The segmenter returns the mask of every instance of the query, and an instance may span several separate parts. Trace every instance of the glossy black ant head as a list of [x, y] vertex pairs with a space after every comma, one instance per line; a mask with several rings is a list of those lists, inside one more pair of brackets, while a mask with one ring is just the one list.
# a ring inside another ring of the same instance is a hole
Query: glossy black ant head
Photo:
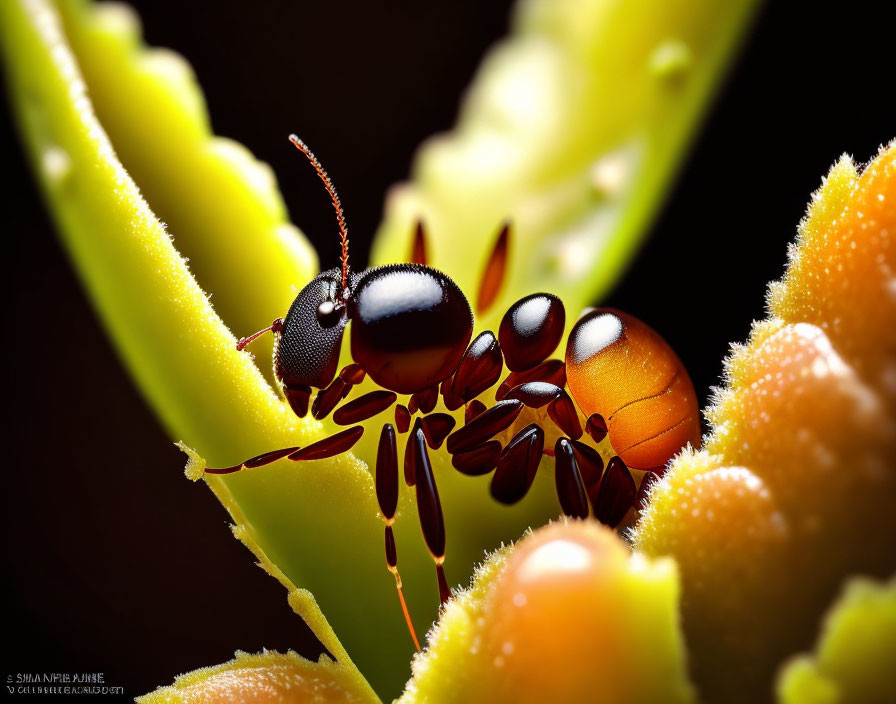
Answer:
[[[334, 379], [337, 370], [343, 333], [348, 321], [345, 299], [349, 295], [348, 290], [341, 290], [342, 280], [341, 269], [335, 268], [318, 275], [298, 293], [282, 323], [275, 353], [275, 373], [286, 388], [304, 386], [323, 389]], [[352, 275], [350, 283], [357, 281], [359, 275]]]
[[351, 321], [351, 351], [353, 359], [381, 387], [402, 394], [412, 394], [444, 381], [456, 370], [471, 338], [473, 327], [473, 314], [467, 299], [457, 285], [446, 275], [432, 268], [417, 264], [394, 264], [367, 270], [353, 283], [347, 303], [348, 316]]

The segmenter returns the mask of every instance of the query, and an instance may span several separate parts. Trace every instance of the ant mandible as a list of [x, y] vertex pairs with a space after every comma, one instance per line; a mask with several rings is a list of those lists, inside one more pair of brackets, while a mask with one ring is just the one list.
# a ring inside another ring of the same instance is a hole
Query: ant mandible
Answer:
[[[275, 334], [274, 373], [291, 408], [300, 417], [326, 418], [332, 411], [335, 424], [352, 427], [309, 445], [270, 451], [227, 468], [205, 470], [219, 475], [259, 467], [283, 458], [295, 461], [323, 459], [349, 451], [365, 432], [361, 423], [395, 405], [399, 395], [410, 395], [407, 405], [396, 404], [394, 422], [382, 425], [375, 467], [376, 494], [385, 525], [385, 553], [411, 637], [419, 651], [419, 642], [404, 599], [393, 530], [400, 483], [396, 433], [409, 433], [403, 458], [403, 477], [415, 490], [423, 537], [434, 561], [442, 604], [451, 597], [445, 574], [445, 524], [428, 450], [445, 446], [457, 471], [474, 476], [493, 472], [490, 494], [503, 505], [519, 502], [530, 489], [543, 454], [554, 455], [556, 491], [563, 514], [583, 520], [592, 514], [602, 522], [615, 527], [635, 503], [637, 492], [629, 467], [659, 475], [669, 460], [687, 444], [700, 444], [699, 410], [692, 382], [678, 357], [658, 333], [633, 316], [614, 309], [593, 309], [579, 319], [568, 336], [564, 360], [548, 359], [562, 340], [566, 314], [560, 298], [546, 292], [526, 296], [507, 309], [497, 332], [484, 331], [471, 342], [474, 317], [462, 290], [446, 275], [426, 265], [426, 241], [422, 222], [415, 229], [410, 263], [385, 265], [354, 273], [349, 270], [347, 226], [338, 194], [318, 159], [296, 135], [289, 140], [307, 157], [326, 187], [336, 213], [341, 243], [341, 266], [319, 274], [299, 292], [284, 318], [236, 344], [239, 350], [267, 331]], [[479, 313], [490, 307], [502, 285], [511, 227], [503, 225], [482, 278], [476, 306]], [[351, 321], [351, 364], [337, 372], [344, 327]], [[339, 405], [367, 375], [381, 388]], [[600, 453], [581, 439], [586, 432], [596, 445], [607, 438], [615, 453], [605, 467]], [[434, 410], [440, 397], [448, 412], [465, 406], [464, 426], [456, 430], [454, 416]], [[505, 365], [510, 371], [495, 393], [495, 403], [488, 408], [478, 397], [498, 383]], [[553, 445], [545, 442], [547, 431], [558, 436]], [[514, 434], [504, 445], [496, 436]], [[524, 409], [535, 409], [520, 420]]]

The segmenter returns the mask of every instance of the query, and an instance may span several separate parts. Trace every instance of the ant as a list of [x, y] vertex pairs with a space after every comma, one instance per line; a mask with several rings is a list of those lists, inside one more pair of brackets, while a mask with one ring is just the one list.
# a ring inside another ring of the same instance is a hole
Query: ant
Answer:
[[[530, 489], [543, 454], [554, 456], [556, 491], [563, 514], [583, 520], [590, 515], [615, 528], [634, 505], [639, 494], [629, 468], [646, 471], [654, 478], [662, 473], [667, 462], [688, 443], [696, 447], [700, 440], [699, 410], [692, 382], [677, 355], [657, 333], [632, 315], [613, 309], [590, 309], [575, 323], [566, 341], [565, 360], [549, 359], [563, 338], [566, 318], [562, 300], [549, 293], [535, 293], [515, 302], [504, 315], [497, 334], [486, 330], [471, 341], [474, 317], [465, 295], [447, 275], [426, 265], [426, 240], [422, 223], [416, 223], [410, 263], [385, 265], [356, 273], [349, 269], [347, 226], [338, 193], [316, 156], [293, 134], [289, 139], [307, 158], [326, 187], [336, 213], [341, 243], [341, 266], [319, 274], [299, 292], [284, 318], [237, 343], [239, 351], [265, 332], [275, 334], [274, 370], [287, 402], [298, 417], [326, 418], [332, 412], [335, 424], [350, 427], [310, 445], [269, 451], [228, 468], [204, 470], [219, 475], [260, 467], [284, 458], [294, 461], [323, 459], [349, 451], [364, 433], [362, 422], [390, 408], [402, 394], [410, 397], [406, 404], [395, 405], [394, 423], [383, 423], [376, 457], [375, 488], [385, 527], [385, 553], [411, 637], [419, 651], [420, 645], [404, 599], [393, 531], [400, 481], [396, 433], [409, 434], [403, 457], [403, 478], [415, 491], [422, 533], [435, 565], [442, 604], [451, 597], [444, 571], [446, 529], [429, 453], [445, 444], [455, 470], [474, 477], [494, 471], [489, 489], [495, 500], [508, 506], [521, 500]], [[482, 312], [494, 301], [503, 281], [510, 236], [510, 224], [503, 224], [481, 282], [476, 309]], [[351, 364], [337, 371], [344, 328], [351, 321]], [[581, 440], [586, 432], [596, 445], [607, 438], [615, 453], [605, 467], [599, 452]], [[380, 387], [339, 405], [367, 375]], [[440, 398], [449, 413], [465, 406], [464, 425], [455, 431], [455, 416], [434, 410]], [[510, 371], [495, 391], [495, 403], [488, 407], [478, 397], [498, 383], [505, 365]], [[518, 429], [523, 410], [547, 409], [524, 417], [533, 421]], [[495, 437], [510, 429], [513, 435], [505, 445]], [[558, 436], [551, 447], [546, 431]]]

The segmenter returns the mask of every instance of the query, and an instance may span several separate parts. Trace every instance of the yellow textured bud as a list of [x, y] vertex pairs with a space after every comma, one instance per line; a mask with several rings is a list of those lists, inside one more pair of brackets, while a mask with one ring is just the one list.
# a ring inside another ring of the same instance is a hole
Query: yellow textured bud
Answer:
[[401, 703], [483, 701], [498, 703], [591, 702], [597, 704], [653, 702], [692, 702], [695, 696], [685, 674], [683, 644], [678, 623], [678, 579], [672, 560], [651, 561], [630, 552], [614, 533], [593, 522], [573, 522], [549, 525], [521, 541], [509, 555], [498, 556], [499, 565], [481, 572], [471, 592], [464, 593], [449, 604], [430, 640], [430, 648], [414, 662], [414, 676]]
[[331, 704], [370, 703], [378, 701], [368, 686], [353, 667], [347, 668], [324, 657], [317, 663], [306, 660], [292, 652], [285, 654], [270, 652], [254, 655], [237, 652], [234, 660], [218, 666], [200, 669], [177, 678], [174, 684], [137, 699], [139, 704]]
[[784, 281], [771, 285], [771, 318], [755, 325], [748, 345], [737, 347], [727, 365], [727, 383], [708, 412], [713, 429], [701, 453], [685, 453], [675, 460], [666, 478], [652, 489], [651, 502], [635, 531], [635, 546], [651, 556], [674, 555], [682, 572], [683, 618], [695, 680], [707, 702], [769, 700], [775, 671], [783, 658], [811, 646], [822, 613], [852, 573], [888, 575], [896, 568], [896, 513], [896, 420], [894, 414], [896, 391], [896, 246], [896, 147], [890, 145], [860, 174], [846, 157], [833, 167], [803, 221]]

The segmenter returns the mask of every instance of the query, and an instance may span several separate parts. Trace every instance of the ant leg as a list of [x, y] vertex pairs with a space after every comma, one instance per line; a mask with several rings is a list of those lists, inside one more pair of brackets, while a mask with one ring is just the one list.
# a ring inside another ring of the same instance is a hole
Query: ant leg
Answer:
[[235, 349], [242, 351], [247, 345], [262, 335], [268, 332], [279, 333], [283, 330], [283, 318], [279, 318], [274, 320], [270, 326], [247, 337], [240, 338]]
[[424, 225], [422, 219], [417, 219], [415, 226], [414, 237], [410, 254], [410, 263], [423, 265], [427, 265], [427, 257], [426, 238]]
[[309, 385], [283, 385], [283, 391], [288, 403], [295, 414], [300, 418], [304, 418], [308, 411], [310, 397], [312, 390]]
[[401, 404], [398, 404], [395, 409], [395, 423], [399, 433], [405, 434], [408, 431], [410, 426], [411, 416], [409, 409], [405, 406]]
[[364, 430], [363, 426], [355, 426], [311, 444], [303, 448], [296, 447], [286, 448], [270, 451], [256, 456], [231, 467], [221, 468], [205, 468], [205, 472], [211, 474], [230, 474], [245, 469], [257, 468], [274, 462], [285, 457], [293, 461], [311, 460], [328, 458], [345, 452], [353, 447], [363, 434]]
[[287, 458], [293, 461], [314, 460], [332, 457], [344, 453], [353, 447], [363, 434], [365, 428], [359, 425], [345, 430], [311, 444], [292, 453]]
[[484, 403], [475, 398], [467, 404], [465, 408], [465, 425], [469, 423], [484, 412], [487, 408]]
[[578, 465], [583, 482], [590, 495], [592, 487], [596, 488], [601, 478], [604, 468], [604, 462], [599, 452], [590, 446], [582, 442], [574, 440], [569, 440]]
[[263, 466], [274, 462], [293, 453], [300, 448], [292, 447], [267, 452], [246, 460], [234, 466], [225, 468], [205, 468], [205, 473], [223, 475], [237, 472], [243, 469], [249, 469]]
[[416, 484], [416, 464], [415, 441], [417, 431], [421, 429], [421, 423], [420, 418], [416, 418], [412, 430], [406, 441], [405, 448], [403, 466], [404, 479], [408, 487], [414, 487]]
[[464, 399], [453, 392], [452, 387], [454, 377], [451, 376], [442, 382], [439, 388], [442, 396], [444, 405], [450, 411], [456, 410], [464, 405]]
[[499, 402], [474, 418], [468, 423], [447, 437], [446, 446], [449, 453], [453, 454], [470, 450], [488, 440], [511, 425], [523, 410], [524, 405], [521, 401], [508, 399]]
[[416, 495], [418, 507], [418, 513], [425, 542], [435, 562], [441, 603], [445, 604], [452, 596], [444, 573], [445, 545], [446, 541], [444, 520], [439, 497], [426, 445], [426, 441], [422, 428], [415, 424], [415, 428], [409, 441], [413, 443], [416, 480]]
[[600, 443], [606, 436], [608, 432], [608, 427], [604, 418], [600, 414], [594, 413], [587, 419], [585, 431], [591, 436], [595, 443]]
[[344, 392], [351, 387], [340, 377], [336, 377], [325, 389], [319, 390], [312, 404], [311, 409], [312, 417], [318, 420], [324, 420], [344, 396]]
[[512, 371], [504, 380], [495, 393], [495, 399], [499, 401], [504, 399], [510, 390], [520, 385], [530, 382], [539, 381], [553, 384], [562, 389], [566, 386], [566, 373], [565, 364], [562, 360], [549, 359], [534, 367], [523, 371]]
[[431, 449], [436, 450], [440, 448], [443, 442], [456, 425], [456, 421], [453, 416], [443, 413], [434, 413], [421, 418], [421, 427], [426, 438], [428, 444]]
[[559, 395], [551, 401], [548, 407], [548, 413], [550, 417], [560, 430], [574, 440], [578, 440], [582, 436], [583, 432], [576, 407], [568, 393], [562, 390]]
[[616, 527], [623, 519], [628, 511], [635, 503], [637, 492], [632, 475], [621, 458], [614, 456], [608, 463], [593, 503], [595, 516], [600, 522], [611, 527]]
[[471, 450], [452, 455], [452, 466], [460, 472], [469, 476], [480, 476], [488, 473], [497, 466], [502, 452], [502, 447], [500, 442], [494, 440], [485, 443]]
[[[319, 390], [311, 408], [313, 417], [319, 420], [325, 418], [340, 400], [344, 399], [355, 385], [361, 383], [366, 375], [363, 369], [358, 364], [350, 364], [343, 368], [327, 388]], [[310, 396], [312, 391], [311, 387], [307, 385], [284, 385], [283, 390], [292, 409], [298, 417], [303, 418], [308, 412]]]
[[356, 363], [352, 363], [343, 368], [338, 375], [346, 384], [355, 385], [359, 384], [364, 380], [366, 373], [362, 367]]
[[389, 408], [396, 401], [397, 396], [394, 392], [383, 390], [376, 390], [365, 394], [347, 403], [336, 410], [333, 415], [333, 421], [339, 425], [350, 425], [362, 422]]
[[399, 479], [395, 429], [391, 424], [385, 424], [382, 429], [378, 447], [375, 476], [376, 493], [381, 512], [386, 523], [385, 530], [385, 548], [387, 568], [393, 574], [400, 603], [406, 624], [417, 651], [422, 650], [404, 597], [401, 578], [397, 566], [397, 550], [392, 525], [394, 521], [399, 495]]
[[537, 472], [544, 448], [544, 430], [534, 423], [517, 433], [502, 452], [490, 485], [491, 496], [504, 505], [515, 504], [524, 497], [530, 488]]
[[467, 402], [473, 400], [481, 393], [495, 384], [500, 377], [503, 366], [503, 355], [500, 343], [492, 331], [484, 331], [472, 341], [465, 352], [451, 383], [450, 389], [452, 393]]
[[434, 385], [412, 395], [408, 405], [408, 409], [412, 414], [419, 410], [424, 414], [431, 413], [434, 409], [438, 400], [439, 390], [438, 385]]
[[540, 408], [559, 398], [564, 392], [560, 387], [546, 382], [539, 382], [527, 382], [518, 386], [513, 388], [505, 397], [507, 399], [514, 399], [522, 401], [526, 406], [535, 409]]
[[508, 255], [508, 248], [510, 228], [510, 221], [505, 221], [500, 231], [496, 242], [482, 276], [477, 297], [476, 311], [479, 316], [487, 311], [497, 298], [504, 280]]
[[589, 506], [586, 491], [572, 445], [566, 437], [560, 437], [555, 444], [555, 480], [557, 493], [563, 512], [569, 517], [584, 519], [589, 516]]

